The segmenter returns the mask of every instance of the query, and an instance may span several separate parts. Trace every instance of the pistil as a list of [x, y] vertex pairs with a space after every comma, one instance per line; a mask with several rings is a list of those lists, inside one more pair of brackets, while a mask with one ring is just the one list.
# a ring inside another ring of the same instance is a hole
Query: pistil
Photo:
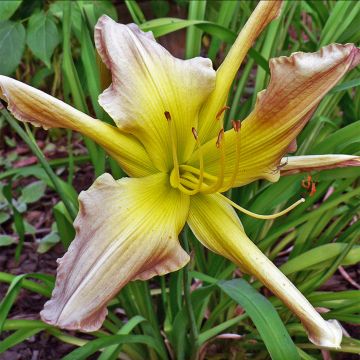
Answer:
[[220, 195], [225, 201], [238, 210], [254, 218], [260, 219], [267, 220], [275, 219], [284, 215], [305, 201], [304, 197], [300, 199], [293, 204], [287, 208], [277, 213], [269, 215], [263, 215], [254, 213], [240, 206], [231, 200], [224, 196], [224, 195], [220, 194]]

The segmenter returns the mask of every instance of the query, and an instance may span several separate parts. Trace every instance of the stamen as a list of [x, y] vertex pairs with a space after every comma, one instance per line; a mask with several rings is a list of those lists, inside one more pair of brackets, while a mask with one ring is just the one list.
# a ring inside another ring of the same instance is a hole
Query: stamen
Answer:
[[218, 137], [216, 143], [216, 147], [221, 150], [220, 151], [220, 155], [219, 172], [217, 179], [218, 180], [203, 193], [207, 193], [205, 194], [216, 192], [222, 187], [224, 178], [225, 164], [225, 157], [224, 136], [224, 131], [223, 127], [219, 132]]
[[[196, 175], [200, 175], [200, 170], [196, 168], [189, 165], [181, 164], [180, 167], [181, 169], [189, 172]], [[214, 181], [218, 180], [217, 179], [217, 177], [207, 173], [206, 174], [205, 170], [203, 175], [204, 179], [206, 179]]]
[[239, 168], [240, 158], [240, 134], [241, 124], [240, 120], [232, 120], [232, 125], [235, 132], [236, 153], [235, 166], [229, 185], [228, 184], [229, 188], [232, 188], [234, 184], [235, 183]]
[[204, 162], [202, 148], [199, 139], [198, 134], [195, 128], [193, 126], [192, 131], [193, 135], [195, 139], [199, 154], [200, 171], [198, 185], [196, 189], [195, 188], [195, 193], [199, 192], [201, 188], [202, 182], [203, 184], [204, 174]]
[[287, 213], [302, 203], [306, 201], [305, 200], [304, 198], [302, 198], [287, 208], [277, 213], [270, 215], [263, 215], [257, 214], [243, 208], [226, 197], [224, 195], [220, 194], [225, 201], [238, 210], [254, 218], [266, 220], [275, 219]]
[[167, 110], [166, 112], [165, 110], [164, 115], [168, 123], [169, 132], [171, 143], [172, 149], [173, 164], [174, 166], [172, 175], [171, 173], [170, 181], [172, 186], [177, 187], [179, 186], [180, 182], [179, 164], [177, 156], [177, 152], [176, 135], [175, 128], [170, 114]]
[[230, 107], [228, 106], [224, 106], [224, 107], [220, 109], [216, 116], [216, 119], [219, 120], [221, 116], [224, 112], [225, 111], [230, 109]]
[[222, 128], [219, 132], [218, 137], [216, 143], [216, 147], [219, 148], [220, 148], [221, 144], [222, 145], [224, 137], [224, 129]]

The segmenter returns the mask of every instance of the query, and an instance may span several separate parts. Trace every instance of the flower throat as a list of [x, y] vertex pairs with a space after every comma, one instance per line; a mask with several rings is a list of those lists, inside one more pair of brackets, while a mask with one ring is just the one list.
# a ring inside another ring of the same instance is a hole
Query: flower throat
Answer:
[[[201, 143], [197, 131], [194, 127], [191, 129], [199, 155], [199, 169], [189, 165], [184, 164], [180, 165], [178, 159], [177, 152], [176, 129], [169, 112], [165, 110], [164, 115], [168, 124], [168, 131], [170, 136], [173, 162], [173, 169], [170, 175], [170, 182], [171, 186], [178, 189], [183, 193], [187, 195], [194, 195], [200, 192], [205, 194], [218, 193], [225, 201], [238, 210], [250, 216], [260, 219], [274, 219], [283, 215], [290, 211], [297, 206], [305, 201], [303, 197], [290, 206], [280, 212], [270, 215], [263, 215], [257, 214], [243, 208], [220, 193], [221, 189], [227, 189], [232, 188], [235, 183], [239, 169], [240, 155], [240, 139], [241, 122], [238, 120], [232, 120], [232, 125], [236, 138], [236, 158], [234, 170], [229, 181], [226, 184], [225, 173], [225, 135], [222, 117], [224, 111], [230, 108], [225, 106], [216, 114], [216, 119], [219, 125], [219, 131], [215, 145], [219, 152], [219, 172], [217, 176], [212, 175], [207, 173], [204, 168], [204, 158]], [[207, 183], [209, 180], [210, 184]]]

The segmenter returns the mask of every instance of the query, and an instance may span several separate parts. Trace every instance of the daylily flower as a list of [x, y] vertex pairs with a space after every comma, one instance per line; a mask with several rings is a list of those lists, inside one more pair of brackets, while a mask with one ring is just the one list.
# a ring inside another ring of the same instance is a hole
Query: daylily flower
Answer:
[[[79, 195], [80, 211], [75, 221], [76, 237], [65, 255], [59, 261], [56, 284], [51, 300], [46, 303], [41, 315], [45, 322], [67, 329], [98, 330], [107, 315], [106, 304], [129, 280], [144, 279], [178, 270], [189, 261], [189, 256], [180, 246], [178, 236], [186, 222], [199, 240], [209, 249], [224, 256], [261, 281], [299, 317], [312, 342], [320, 346], [339, 347], [342, 336], [341, 326], [335, 321], [325, 321], [297, 289], [248, 238], [234, 209], [244, 210], [221, 194], [231, 188], [238, 187], [259, 179], [278, 181], [281, 170], [293, 172], [325, 165], [321, 159], [311, 157], [289, 158], [286, 167], [280, 168], [281, 158], [294, 146], [296, 137], [314, 112], [321, 99], [348, 71], [360, 62], [360, 50], [351, 44], [332, 44], [315, 53], [299, 53], [270, 60], [271, 78], [268, 88], [259, 94], [255, 108], [243, 122], [233, 121], [233, 129], [225, 131], [223, 125], [225, 106], [231, 84], [247, 52], [266, 25], [280, 14], [280, 1], [265, 1], [259, 3], [220, 67], [215, 73], [209, 59], [199, 57], [189, 60], [181, 60], [173, 57], [155, 41], [151, 33], [144, 33], [134, 24], [126, 25], [118, 24], [105, 15], [100, 18], [95, 29], [95, 43], [102, 60], [112, 73], [112, 84], [99, 96], [99, 102], [113, 119], [117, 128], [93, 118], [36, 89], [4, 76], [0, 77], [1, 97], [7, 101], [9, 109], [17, 119], [46, 127], [61, 127], [76, 130], [96, 141], [120, 164], [130, 177], [115, 181], [110, 174], [101, 175], [89, 189]], [[327, 165], [358, 165], [358, 157], [342, 158], [337, 154]], [[265, 219], [277, 216], [257, 216]]]

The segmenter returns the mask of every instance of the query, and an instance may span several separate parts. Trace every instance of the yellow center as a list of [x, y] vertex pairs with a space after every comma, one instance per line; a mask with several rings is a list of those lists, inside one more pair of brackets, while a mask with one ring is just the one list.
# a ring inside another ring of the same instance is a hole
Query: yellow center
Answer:
[[[221, 192], [234, 186], [239, 169], [240, 157], [240, 133], [241, 125], [240, 121], [231, 120], [236, 138], [236, 156], [234, 170], [229, 182], [225, 182], [225, 133], [221, 116], [227, 107], [221, 109], [216, 117], [219, 122], [219, 133], [215, 145], [219, 152], [219, 172], [216, 176], [206, 173], [204, 166], [204, 160], [202, 148], [196, 129], [192, 127], [192, 133], [194, 137], [199, 155], [199, 169], [186, 164], [179, 165], [177, 153], [176, 131], [169, 112], [165, 110], [164, 114], [168, 123], [169, 134], [171, 141], [173, 164], [173, 169], [170, 174], [170, 182], [171, 186], [178, 189], [183, 193], [187, 195], [194, 195], [200, 192], [207, 194]], [[285, 214], [306, 200], [302, 198], [287, 208], [278, 213], [270, 215], [261, 215], [248, 211], [224, 196], [221, 195], [225, 201], [238, 210], [246, 214], [259, 219], [274, 219]]]

